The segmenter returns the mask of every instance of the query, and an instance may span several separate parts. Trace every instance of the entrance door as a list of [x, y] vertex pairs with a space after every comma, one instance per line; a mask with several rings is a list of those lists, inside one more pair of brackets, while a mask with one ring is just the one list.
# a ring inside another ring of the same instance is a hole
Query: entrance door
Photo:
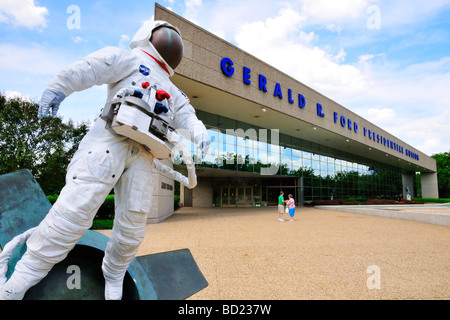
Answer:
[[237, 203], [236, 203], [238, 207], [242, 207], [245, 206], [245, 188], [243, 187], [237, 187]]
[[232, 187], [230, 186], [228, 187], [222, 187], [221, 190], [221, 206], [224, 207], [235, 207], [236, 205], [236, 187]]
[[229, 206], [234, 207], [236, 206], [236, 187], [229, 187]]
[[252, 198], [253, 200], [252, 191], [252, 187], [237, 187], [237, 206], [240, 207], [251, 207], [253, 204]]
[[221, 190], [221, 206], [224, 207], [228, 207], [229, 205], [229, 188], [227, 187], [222, 187]]
[[192, 207], [193, 203], [193, 190], [186, 187], [184, 187], [184, 204], [182, 204], [186, 207]]
[[221, 187], [221, 201], [222, 207], [248, 207], [253, 206], [253, 192], [252, 187], [242, 186], [234, 187], [236, 186], [230, 186], [226, 187]]

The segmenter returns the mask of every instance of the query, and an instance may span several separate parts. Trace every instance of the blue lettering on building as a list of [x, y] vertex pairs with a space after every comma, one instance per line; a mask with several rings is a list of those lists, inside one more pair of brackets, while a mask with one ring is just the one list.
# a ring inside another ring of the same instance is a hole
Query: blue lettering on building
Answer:
[[281, 85], [278, 83], [276, 83], [274, 91], [274, 96], [278, 96], [281, 99], [283, 99], [283, 97], [281, 89]]
[[321, 117], [325, 117], [325, 114], [323, 112], [323, 108], [321, 104], [319, 103], [317, 103], [317, 115]]
[[231, 59], [227, 58], [223, 58], [221, 62], [221, 68], [223, 73], [227, 76], [231, 77], [234, 73], [233, 63]]
[[259, 89], [265, 92], [267, 92], [267, 88], [266, 87], [267, 81], [266, 77], [261, 74], [259, 76]]
[[[364, 137], [369, 139], [376, 143], [383, 145], [384, 147], [392, 149], [409, 157], [416, 160], [419, 160], [419, 155], [411, 150], [407, 149], [391, 140], [368, 128], [364, 127], [363, 132]], [[353, 121], [349, 118], [338, 114], [337, 112], [333, 112], [334, 123], [340, 123], [341, 127], [353, 130], [356, 134], [359, 129], [357, 122]], [[235, 70], [233, 61], [229, 57], [224, 57], [221, 61], [220, 66], [223, 73], [228, 77], [233, 76]], [[264, 92], [268, 92], [267, 86], [268, 82], [266, 77], [262, 74], [258, 74], [258, 89]], [[250, 85], [251, 83], [251, 69], [245, 66], [243, 68], [243, 83]], [[283, 91], [280, 83], [276, 83], [274, 87], [273, 96], [283, 100]], [[317, 102], [316, 107], [317, 116], [325, 119], [325, 114], [324, 109], [321, 103]], [[298, 108], [305, 108], [306, 104], [306, 99], [302, 94], [298, 93]], [[288, 88], [287, 93], [287, 99], [290, 104], [294, 104], [293, 93], [292, 89]]]
[[[340, 118], [338, 112], [334, 112], [333, 115], [334, 119], [334, 123], [337, 123], [339, 118], [339, 121], [342, 127], [346, 127], [350, 130], [353, 130], [355, 133], [358, 132], [358, 126], [357, 122], [352, 121], [350, 118], [346, 118], [342, 114]], [[363, 134], [366, 135], [366, 132]]]
[[250, 79], [250, 72], [251, 70], [249, 68], [245, 67], [243, 67], [243, 82], [247, 84], [251, 84]]
[[294, 100], [292, 98], [292, 89], [288, 89], [288, 99], [289, 103], [293, 104], [294, 102]]
[[346, 118], [343, 116], [341, 116], [340, 119], [341, 126], [344, 127], [346, 126]]
[[298, 94], [298, 105], [300, 108], [304, 108], [306, 104], [306, 101], [303, 95], [302, 94]]

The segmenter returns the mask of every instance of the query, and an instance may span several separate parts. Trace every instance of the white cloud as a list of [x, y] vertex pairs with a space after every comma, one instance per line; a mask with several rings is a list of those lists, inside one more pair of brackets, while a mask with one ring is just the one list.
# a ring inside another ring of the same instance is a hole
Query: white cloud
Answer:
[[312, 44], [316, 36], [313, 32], [307, 33], [301, 29], [305, 21], [305, 17], [291, 8], [281, 8], [275, 18], [269, 18], [264, 21], [258, 21], [244, 24], [239, 30], [235, 37], [236, 42], [240, 48], [254, 55], [311, 87], [332, 97], [343, 92], [347, 95], [351, 95], [364, 89], [366, 80], [361, 72], [357, 67], [347, 64], [340, 64], [345, 60], [346, 52], [342, 47], [335, 53]]
[[123, 34], [120, 36], [119, 47], [122, 48], [129, 48], [130, 38], [131, 37], [125, 34]]
[[64, 66], [67, 62], [62, 54], [36, 44], [30, 44], [21, 46], [6, 43], [4, 44], [0, 44], [0, 70], [11, 70], [18, 74], [28, 75], [31, 74], [38, 74], [42, 75], [47, 74], [52, 74]]
[[333, 23], [326, 25], [326, 29], [332, 32], [334, 32], [341, 33], [342, 29], [342, 27], [337, 25]]
[[211, 32], [228, 41], [234, 43], [234, 35], [241, 26], [246, 23], [263, 20], [268, 17], [273, 15], [274, 11], [274, 7], [280, 7], [278, 1], [268, 0], [217, 0], [213, 1], [206, 1], [202, 2], [201, 6], [194, 6], [189, 3], [191, 12], [186, 6], [183, 16], [187, 18]]
[[450, 57], [446, 57], [439, 60], [421, 63], [417, 63], [405, 68], [395, 67], [391, 64], [381, 65], [372, 65], [365, 63], [368, 68], [365, 72], [370, 75], [371, 85], [364, 90], [351, 97], [341, 99], [344, 106], [351, 109], [371, 122], [429, 155], [434, 153], [450, 151], [450, 143], [448, 138], [450, 134], [450, 114], [448, 106], [448, 83], [450, 83]]
[[77, 37], [73, 37], [71, 38], [74, 43], [78, 44], [83, 42], [87, 42], [87, 40], [79, 36], [75, 36]]
[[396, 122], [396, 118], [397, 114], [396, 113], [393, 109], [387, 108], [383, 108], [379, 109], [375, 108], [369, 108], [367, 111], [368, 117], [372, 123], [377, 124], [383, 124], [392, 122]]
[[202, 0], [186, 0], [184, 1], [185, 7], [185, 11], [183, 16], [195, 23], [198, 17], [199, 11], [201, 8], [202, 4]]
[[380, 4], [380, 9], [382, 28], [386, 27], [386, 29], [412, 24], [416, 25], [420, 27], [422, 23], [440, 11], [450, 8], [450, 0], [436, 0], [423, 2], [423, 0], [397, 0], [395, 1], [383, 1]]
[[49, 13], [46, 7], [35, 6], [34, 0], [24, 0], [20, 1], [14, 0], [0, 0], [0, 22], [8, 23], [17, 26], [21, 26], [26, 27], [31, 29], [35, 28], [42, 29], [47, 26], [47, 22], [46, 17]]
[[7, 99], [19, 99], [24, 100], [28, 102], [31, 102], [31, 100], [30, 96], [25, 96], [19, 92], [17, 91], [5, 91], [4, 94]]
[[321, 0], [303, 0], [302, 12], [307, 18], [315, 23], [321, 23], [326, 24], [332, 22], [342, 21], [359, 18], [365, 13], [365, 9], [368, 5], [368, 1], [362, 0], [341, 0], [337, 1]]

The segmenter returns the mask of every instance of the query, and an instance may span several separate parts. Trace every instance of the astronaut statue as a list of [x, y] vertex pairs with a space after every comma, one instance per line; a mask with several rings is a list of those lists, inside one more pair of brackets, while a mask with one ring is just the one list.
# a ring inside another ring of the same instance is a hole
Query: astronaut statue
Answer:
[[[97, 211], [111, 190], [115, 189], [115, 219], [112, 233], [107, 245], [101, 268], [105, 279], [105, 299], [121, 299], [124, 276], [145, 235], [147, 215], [151, 209], [153, 188], [151, 169], [152, 165], [179, 180], [179, 174], [157, 161], [149, 148], [130, 138], [113, 132], [105, 120], [99, 117], [84, 138], [67, 169], [66, 184], [52, 208], [27, 241], [27, 251], [16, 265], [15, 269], [9, 280], [0, 285], [0, 299], [22, 299], [29, 288], [35, 285], [46, 276], [53, 266], [63, 260], [90, 226]], [[146, 96], [157, 93], [157, 102], [147, 114], [158, 114], [159, 119], [164, 119], [174, 129], [182, 129], [188, 132], [197, 146], [201, 148], [203, 157], [207, 150], [209, 139], [205, 126], [197, 118], [188, 98], [169, 80], [182, 58], [183, 43], [178, 29], [165, 21], [148, 21], [140, 28], [130, 43], [131, 51], [113, 47], [103, 48], [68, 66], [55, 75], [42, 96], [39, 106], [39, 117], [57, 113], [60, 103], [73, 92], [87, 89], [95, 85], [108, 84], [107, 102], [117, 98], [118, 93], [135, 96], [146, 101], [153, 101]], [[191, 187], [196, 183], [196, 179], [185, 179], [184, 183]], [[193, 164], [189, 163], [188, 172], [192, 172]], [[183, 159], [189, 159], [184, 153]]]

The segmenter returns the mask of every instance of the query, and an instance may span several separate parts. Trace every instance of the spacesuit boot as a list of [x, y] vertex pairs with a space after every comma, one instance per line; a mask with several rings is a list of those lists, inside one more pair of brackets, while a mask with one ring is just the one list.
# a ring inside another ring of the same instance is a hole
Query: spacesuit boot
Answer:
[[[10, 259], [17, 247], [23, 244], [33, 233], [37, 227], [35, 227], [25, 231], [25, 232], [21, 234], [16, 236], [9, 242], [5, 245], [0, 255], [0, 300], [22, 300], [26, 292], [34, 283], [24, 279], [29, 278], [29, 276], [23, 277], [16, 274], [11, 277], [9, 281], [7, 280], [6, 276], [8, 269], [8, 263]], [[39, 281], [40, 277], [36, 277], [35, 281]]]
[[104, 273], [105, 283], [105, 300], [120, 300], [122, 299], [123, 289], [123, 281], [125, 274], [125, 273], [120, 276], [114, 276], [113, 278], [109, 277], [106, 273]]
[[14, 275], [5, 283], [0, 286], [0, 300], [22, 300], [24, 297], [28, 289], [37, 283], [40, 279], [38, 277], [37, 282], [33, 283], [26, 280], [21, 277], [16, 276]]

